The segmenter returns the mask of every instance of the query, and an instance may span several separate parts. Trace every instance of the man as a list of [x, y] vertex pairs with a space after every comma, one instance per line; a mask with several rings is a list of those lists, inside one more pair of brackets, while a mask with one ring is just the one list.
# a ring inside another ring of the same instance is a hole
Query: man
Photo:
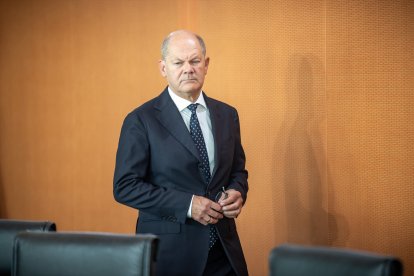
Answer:
[[122, 127], [117, 154], [114, 181], [114, 197], [119, 202], [139, 210], [139, 218], [137, 222], [137, 233], [154, 233], [160, 238], [157, 257], [156, 275], [248, 275], [247, 269], [234, 219], [239, 215], [246, 200], [248, 188], [244, 151], [241, 144], [239, 120], [237, 112], [233, 107], [208, 97], [202, 90], [209, 63], [204, 42], [200, 36], [188, 31], [181, 30], [172, 33], [164, 39], [161, 51], [162, 58], [159, 62], [160, 74], [167, 79], [168, 86], [160, 95], [132, 111], [125, 119]]

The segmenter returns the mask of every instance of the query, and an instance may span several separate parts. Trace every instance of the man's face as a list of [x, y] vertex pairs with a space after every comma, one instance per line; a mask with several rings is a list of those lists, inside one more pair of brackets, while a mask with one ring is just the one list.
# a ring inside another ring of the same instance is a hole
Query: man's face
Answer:
[[160, 67], [161, 75], [166, 78], [171, 89], [179, 96], [188, 99], [198, 95], [202, 88], [205, 76], [207, 73], [209, 59], [204, 56], [198, 41], [195, 37], [187, 34], [182, 34], [170, 38], [167, 55], [166, 55], [165, 60], [160, 60]]

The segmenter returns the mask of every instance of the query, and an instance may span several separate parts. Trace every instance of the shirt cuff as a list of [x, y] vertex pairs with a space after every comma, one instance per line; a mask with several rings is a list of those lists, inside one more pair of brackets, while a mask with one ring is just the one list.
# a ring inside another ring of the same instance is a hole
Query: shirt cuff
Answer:
[[194, 195], [193, 195], [191, 200], [189, 208], [187, 212], [187, 217], [190, 218], [191, 218], [192, 203], [193, 201]]

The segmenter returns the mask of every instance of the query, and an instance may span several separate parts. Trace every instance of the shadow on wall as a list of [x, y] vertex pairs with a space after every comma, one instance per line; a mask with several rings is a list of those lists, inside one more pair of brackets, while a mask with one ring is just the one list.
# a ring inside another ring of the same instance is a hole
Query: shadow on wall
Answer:
[[325, 74], [323, 64], [317, 57], [310, 55], [293, 55], [289, 61], [286, 79], [286, 109], [285, 118], [281, 126], [275, 147], [275, 173], [276, 177], [275, 190], [283, 188], [286, 225], [286, 236], [287, 242], [303, 244], [320, 245], [332, 245], [338, 236], [338, 225], [337, 220], [340, 216], [329, 212], [323, 204], [327, 205], [328, 197], [326, 146], [325, 138], [326, 132]]

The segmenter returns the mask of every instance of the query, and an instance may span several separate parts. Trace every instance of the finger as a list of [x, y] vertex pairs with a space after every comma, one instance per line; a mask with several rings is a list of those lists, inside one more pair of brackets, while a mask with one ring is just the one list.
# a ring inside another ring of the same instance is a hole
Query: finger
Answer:
[[193, 219], [203, 225], [208, 225], [208, 224], [205, 219], [201, 218], [195, 218]]
[[[213, 203], [217, 204], [212, 201], [206, 198], [199, 196], [194, 196], [191, 213], [192, 213], [192, 218], [193, 218], [199, 221], [200, 220], [204, 220], [205, 217], [207, 219], [208, 212], [209, 212]], [[217, 206], [220, 208], [214, 207], [221, 211], [221, 206]]]
[[211, 209], [217, 212], [222, 212], [222, 206], [219, 204], [215, 202], [211, 202], [210, 209]]
[[232, 203], [228, 205], [223, 206], [223, 212], [227, 211], [231, 211], [239, 209], [242, 207], [242, 204], [240, 200], [237, 201]]
[[206, 212], [208, 215], [214, 218], [222, 218], [222, 206], [214, 202], [213, 201], [209, 208]]
[[228, 218], [237, 218], [240, 213], [241, 213], [241, 209], [237, 209], [237, 210], [226, 211], [225, 210], [223, 214]]
[[228, 197], [219, 202], [221, 206], [223, 206], [231, 204], [234, 202], [239, 201], [242, 203], [243, 202], [243, 198], [241, 196], [240, 192], [233, 190], [229, 190], [228, 193]]
[[204, 225], [208, 225], [209, 223], [210, 221], [211, 223], [211, 218], [208, 216], [206, 216], [199, 219], [197, 219], [195, 220]]
[[222, 212], [218, 212], [212, 209], [208, 212], [208, 215], [213, 219], [222, 219], [223, 217], [223, 216]]

